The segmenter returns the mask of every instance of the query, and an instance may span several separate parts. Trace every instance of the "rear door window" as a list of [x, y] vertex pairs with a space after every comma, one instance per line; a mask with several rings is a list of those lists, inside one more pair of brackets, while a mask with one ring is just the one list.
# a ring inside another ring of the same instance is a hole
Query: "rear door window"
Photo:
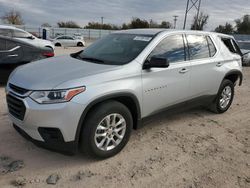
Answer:
[[12, 37], [12, 30], [8, 29], [0, 29], [0, 35], [3, 36]]
[[28, 33], [20, 30], [14, 30], [14, 37], [19, 38], [27, 38], [31, 36], [32, 35]]
[[206, 37], [207, 36], [197, 35], [187, 35], [187, 39], [188, 43], [190, 58], [192, 60], [201, 59], [210, 57], [210, 54], [208, 44]]

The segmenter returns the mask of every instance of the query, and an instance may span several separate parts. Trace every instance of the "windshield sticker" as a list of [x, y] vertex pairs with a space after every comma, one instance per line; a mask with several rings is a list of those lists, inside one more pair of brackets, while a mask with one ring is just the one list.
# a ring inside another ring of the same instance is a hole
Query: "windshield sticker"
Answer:
[[138, 36], [136, 36], [133, 40], [139, 41], [143, 41], [147, 42], [151, 40], [152, 38], [152, 37]]

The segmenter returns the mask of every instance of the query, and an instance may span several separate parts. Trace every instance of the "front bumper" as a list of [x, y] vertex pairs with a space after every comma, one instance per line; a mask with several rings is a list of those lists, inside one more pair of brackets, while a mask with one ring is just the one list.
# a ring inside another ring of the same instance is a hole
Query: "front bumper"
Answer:
[[17, 125], [13, 124], [13, 126], [18, 133], [22, 136], [28, 140], [32, 142], [39, 147], [41, 147], [49, 150], [56, 151], [60, 153], [66, 154], [67, 155], [71, 155], [75, 154], [78, 150], [78, 145], [76, 141], [68, 142], [62, 142], [64, 141], [54, 139], [52, 140], [39, 141], [34, 139], [30, 136], [23, 130], [19, 127]]
[[7, 95], [11, 95], [16, 98], [22, 101], [26, 109], [25, 110], [24, 118], [21, 120], [14, 116], [13, 114], [9, 113], [10, 118], [14, 124], [14, 128], [26, 138], [27, 138], [39, 146], [45, 147], [45, 148], [65, 153], [76, 153], [78, 145], [78, 141], [76, 138], [76, 134], [79, 122], [85, 106], [74, 102], [61, 103], [57, 104], [39, 104], [34, 101], [28, 97], [22, 98], [10, 93]]

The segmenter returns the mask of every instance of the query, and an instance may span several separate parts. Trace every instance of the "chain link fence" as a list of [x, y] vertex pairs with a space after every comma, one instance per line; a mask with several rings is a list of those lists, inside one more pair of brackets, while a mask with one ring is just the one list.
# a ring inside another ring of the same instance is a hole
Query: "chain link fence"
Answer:
[[43, 32], [43, 28], [47, 30], [47, 36], [50, 38], [54, 38], [60, 35], [72, 35], [70, 36], [77, 34], [82, 36], [86, 39], [98, 39], [115, 31], [109, 30], [105, 30], [89, 29], [71, 28], [57, 28], [51, 27], [47, 28], [39, 27], [26, 26], [24, 25], [22, 26], [18, 25], [14, 26], [21, 29], [22, 29], [35, 35], [38, 37], [42, 37]]

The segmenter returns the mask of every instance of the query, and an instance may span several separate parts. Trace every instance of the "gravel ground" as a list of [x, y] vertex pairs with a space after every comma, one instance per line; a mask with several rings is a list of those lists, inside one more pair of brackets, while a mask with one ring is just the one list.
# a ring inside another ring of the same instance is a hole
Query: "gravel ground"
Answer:
[[[235, 98], [232, 107], [224, 114], [219, 115], [211, 113], [203, 109], [198, 109], [187, 110], [177, 113], [162, 113], [152, 118], [145, 123], [143, 127], [138, 130], [134, 131], [128, 144], [122, 152], [112, 158], [104, 160], [96, 160], [90, 159], [82, 154], [78, 154], [74, 156], [67, 156], [39, 148], [23, 138], [12, 128], [11, 123], [7, 115], [7, 110], [5, 100], [4, 86], [0, 88], [0, 133], [0, 187], [6, 187], [19, 186], [44, 188], [52, 186], [48, 184], [54, 184], [54, 187], [136, 187], [211, 188], [250, 188], [250, 68], [244, 68], [244, 79], [243, 86], [236, 88]], [[68, 52], [73, 49], [66, 49]], [[79, 50], [75, 48], [73, 50]]]

